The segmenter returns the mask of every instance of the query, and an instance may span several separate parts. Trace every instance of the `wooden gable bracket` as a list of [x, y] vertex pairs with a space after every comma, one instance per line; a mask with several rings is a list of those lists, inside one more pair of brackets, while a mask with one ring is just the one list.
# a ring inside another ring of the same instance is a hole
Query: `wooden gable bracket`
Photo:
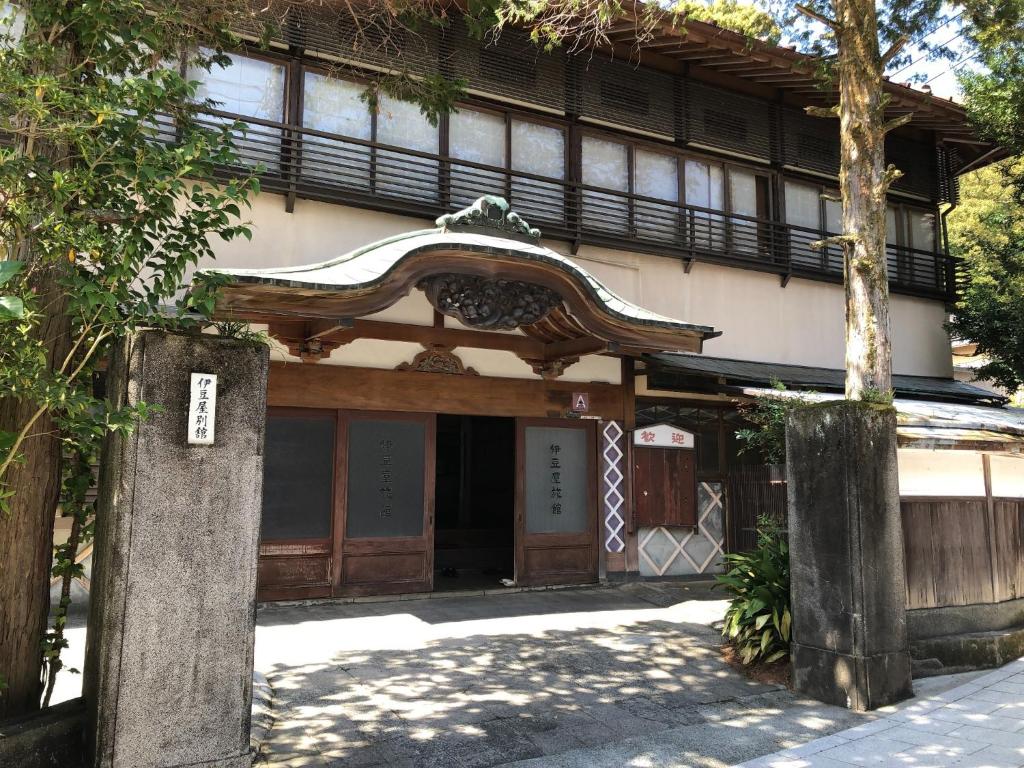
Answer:
[[569, 366], [578, 362], [583, 355], [596, 354], [618, 351], [618, 345], [593, 338], [588, 337], [548, 343], [543, 345], [544, 353], [542, 357], [525, 356], [519, 355], [522, 360], [531, 366], [535, 374], [539, 375], [546, 380], [553, 380], [559, 378]]
[[336, 349], [359, 338], [420, 343], [425, 349], [467, 347], [511, 352], [531, 366], [535, 373], [547, 379], [557, 379], [569, 365], [578, 362], [583, 355], [621, 352], [618, 344], [591, 337], [546, 342], [527, 336], [429, 326], [418, 326], [370, 320], [338, 321], [330, 320], [288, 320], [269, 323], [268, 334], [285, 346], [290, 354], [300, 358], [305, 362], [315, 363], [328, 356]]

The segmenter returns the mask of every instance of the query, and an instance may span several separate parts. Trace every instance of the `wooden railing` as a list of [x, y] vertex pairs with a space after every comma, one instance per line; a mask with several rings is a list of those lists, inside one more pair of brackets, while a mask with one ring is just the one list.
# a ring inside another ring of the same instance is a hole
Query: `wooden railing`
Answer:
[[[842, 255], [837, 245], [817, 250], [811, 246], [828, 233], [775, 220], [746, 216], [511, 170], [271, 121], [246, 117], [246, 128], [234, 137], [244, 168], [261, 168], [261, 187], [266, 191], [412, 215], [436, 216], [467, 205], [483, 194], [502, 194], [519, 214], [551, 238], [677, 257], [689, 261], [706, 261], [790, 276], [840, 282], [843, 277]], [[949, 300], [955, 297], [955, 260], [945, 254], [890, 246], [887, 256], [892, 291]], [[200, 121], [213, 127], [236, 120], [237, 116], [212, 110]], [[168, 140], [173, 134], [173, 125], [164, 126]]]

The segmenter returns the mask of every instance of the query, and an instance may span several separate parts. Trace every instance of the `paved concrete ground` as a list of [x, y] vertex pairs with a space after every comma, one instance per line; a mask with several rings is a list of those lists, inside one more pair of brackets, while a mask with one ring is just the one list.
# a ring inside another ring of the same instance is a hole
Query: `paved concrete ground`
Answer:
[[864, 716], [800, 699], [780, 688], [751, 682], [720, 661], [718, 633], [710, 625], [721, 618], [725, 605], [721, 593], [678, 582], [484, 596], [369, 603], [262, 607], [257, 618], [256, 665], [274, 688], [274, 721], [261, 757], [273, 766], [418, 767], [516, 766], [520, 768], [724, 766], [797, 745], [864, 721]]
[[907, 703], [877, 711], [878, 719], [810, 742], [799, 747], [748, 762], [741, 768], [847, 768], [866, 765], [903, 766], [910, 768], [1019, 768], [1024, 765], [1024, 663], [1023, 659], [982, 675], [973, 675], [971, 681], [944, 692], [930, 695], [916, 681], [917, 697]]

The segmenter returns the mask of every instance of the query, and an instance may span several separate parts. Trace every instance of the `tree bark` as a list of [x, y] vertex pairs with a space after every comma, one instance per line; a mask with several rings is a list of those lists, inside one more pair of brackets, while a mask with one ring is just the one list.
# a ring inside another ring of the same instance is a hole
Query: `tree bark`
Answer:
[[[39, 709], [42, 690], [42, 642], [47, 626], [55, 512], [59, 496], [61, 447], [52, 420], [45, 414], [36, 423], [21, 450], [22, 460], [12, 465], [3, 481], [7, 490], [12, 491], [10, 515], [0, 514], [0, 672], [8, 687], [0, 693], [0, 719]], [[52, 370], [60, 365], [68, 349], [69, 323], [61, 288], [55, 281], [55, 269], [43, 271], [37, 289], [43, 315], [36, 330], [36, 337], [47, 340], [48, 363]], [[0, 429], [17, 433], [37, 409], [35, 403], [7, 398], [0, 401]]]
[[879, 48], [875, 0], [834, 0], [838, 44], [839, 110], [841, 142], [840, 184], [843, 203], [843, 242], [846, 297], [846, 398], [853, 400], [877, 400], [889, 397], [891, 390], [891, 357], [888, 284], [886, 256], [886, 194], [889, 183], [885, 163], [884, 142], [886, 130], [883, 78], [884, 66]]

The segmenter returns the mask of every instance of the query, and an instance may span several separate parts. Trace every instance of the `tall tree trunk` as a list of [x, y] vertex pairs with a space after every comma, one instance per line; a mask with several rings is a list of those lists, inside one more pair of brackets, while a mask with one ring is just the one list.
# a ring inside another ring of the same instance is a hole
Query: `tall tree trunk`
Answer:
[[[12, 465], [4, 479], [6, 490], [12, 492], [10, 515], [0, 514], [0, 673], [8, 687], [0, 693], [0, 720], [39, 708], [42, 689], [42, 642], [47, 626], [55, 512], [60, 490], [60, 446], [52, 419], [45, 415], [37, 420], [21, 450], [22, 460]], [[69, 322], [61, 289], [55, 282], [55, 269], [45, 270], [36, 288], [43, 314], [36, 331], [36, 337], [47, 340], [48, 361], [51, 368], [59, 367], [68, 350]], [[0, 430], [18, 432], [38, 408], [34, 403], [7, 398], [0, 401]]]
[[888, 283], [886, 261], [886, 193], [890, 181], [885, 162], [884, 143], [886, 129], [883, 78], [884, 63], [879, 50], [875, 0], [834, 0], [838, 41], [839, 115], [841, 126], [841, 158], [840, 183], [843, 202], [843, 242], [846, 295], [846, 398], [853, 400], [875, 400], [887, 397], [891, 391], [891, 358]]

